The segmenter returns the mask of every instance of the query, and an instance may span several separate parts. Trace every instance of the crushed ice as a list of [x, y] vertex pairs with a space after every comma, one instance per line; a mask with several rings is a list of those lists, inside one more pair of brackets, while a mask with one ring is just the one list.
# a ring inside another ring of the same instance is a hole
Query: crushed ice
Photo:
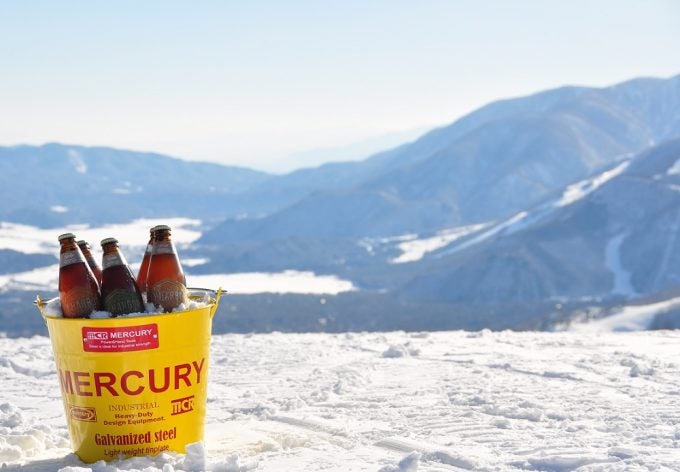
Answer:
[[[149, 316], [153, 316], [166, 313], [162, 308], [156, 306], [152, 303], [145, 303], [145, 312], [139, 313], [131, 313], [114, 317], [109, 311], [95, 311], [90, 314], [89, 319], [132, 318]], [[175, 308], [170, 312], [174, 313], [193, 310], [205, 307], [211, 305], [211, 298], [207, 291], [203, 296], [197, 299], [191, 299]], [[49, 300], [46, 304], [44, 310], [46, 316], [59, 318], [63, 317], [59, 297]]]

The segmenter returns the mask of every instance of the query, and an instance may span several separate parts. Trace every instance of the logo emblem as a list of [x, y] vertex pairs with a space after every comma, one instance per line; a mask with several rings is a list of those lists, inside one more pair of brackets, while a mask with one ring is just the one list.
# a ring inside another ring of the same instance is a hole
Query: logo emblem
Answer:
[[172, 415], [176, 415], [183, 414], [194, 410], [194, 396], [193, 396], [183, 398], [174, 400], [171, 401]]
[[74, 420], [78, 421], [91, 422], [97, 422], [96, 409], [92, 407], [84, 407], [72, 405], [69, 405], [69, 411], [70, 417]]
[[89, 331], [85, 333], [87, 337], [83, 340], [85, 341], [92, 340], [107, 340], [108, 338], [108, 334], [107, 332], [97, 331]]

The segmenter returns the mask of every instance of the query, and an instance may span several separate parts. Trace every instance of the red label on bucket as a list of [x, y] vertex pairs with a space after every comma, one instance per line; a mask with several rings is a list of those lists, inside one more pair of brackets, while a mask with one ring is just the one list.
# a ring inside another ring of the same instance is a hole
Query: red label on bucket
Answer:
[[106, 328], [106, 327], [82, 327], [83, 350], [87, 352], [123, 352], [155, 349], [159, 347], [158, 329], [157, 324], [151, 324], [138, 326]]

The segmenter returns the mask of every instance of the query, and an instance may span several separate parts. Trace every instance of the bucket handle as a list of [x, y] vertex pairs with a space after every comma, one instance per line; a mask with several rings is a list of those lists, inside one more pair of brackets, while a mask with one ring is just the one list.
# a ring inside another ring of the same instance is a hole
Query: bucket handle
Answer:
[[211, 320], [214, 316], [216, 312], [218, 307], [219, 301], [223, 293], [223, 291], [221, 287], [220, 286], [215, 294], [215, 301], [211, 308], [210, 313]]
[[211, 307], [209, 316], [212, 319], [216, 312], [218, 307], [219, 301], [221, 297], [225, 293], [220, 286], [217, 290], [211, 289], [190, 287], [188, 290], [200, 290], [212, 294], [213, 300], [214, 300]]
[[33, 302], [36, 306], [40, 312], [42, 316], [44, 322], [47, 324], [45, 308], [47, 304], [47, 302], [41, 298], [39, 294], [36, 297], [35, 301]]

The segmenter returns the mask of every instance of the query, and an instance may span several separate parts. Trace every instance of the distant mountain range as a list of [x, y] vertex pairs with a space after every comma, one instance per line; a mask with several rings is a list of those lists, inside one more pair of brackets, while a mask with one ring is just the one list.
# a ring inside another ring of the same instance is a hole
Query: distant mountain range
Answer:
[[[400, 288], [400, 295], [410, 298], [455, 302], [477, 300], [502, 302], [623, 298], [647, 297], [680, 287], [680, 141], [676, 138], [621, 163], [604, 173], [570, 188], [560, 198], [530, 210], [489, 237], [480, 239], [479, 234], [495, 232], [493, 227], [431, 254], [428, 266], [423, 273]], [[480, 241], [476, 244], [469, 244], [475, 237]]]
[[288, 202], [288, 206], [261, 219], [229, 220], [206, 235], [205, 241], [267, 239], [286, 237], [351, 237], [392, 235], [408, 232], [420, 233], [458, 225], [506, 217], [538, 203], [570, 183], [586, 177], [604, 166], [675, 136], [680, 129], [680, 76], [667, 80], [639, 79], [609, 88], [599, 89], [567, 87], [523, 98], [493, 103], [443, 128], [432, 131], [416, 141], [357, 163], [334, 164], [292, 173], [255, 188], [250, 193], [254, 200]]
[[[277, 176], [240, 168], [190, 162], [153, 154], [53, 144], [39, 147], [0, 148], [0, 220], [50, 227], [71, 223], [124, 221], [139, 217], [191, 216], [205, 221], [204, 235], [186, 254], [208, 262], [191, 269], [196, 273], [303, 270], [349, 278], [361, 292], [336, 297], [326, 306], [325, 325], [316, 326], [316, 307], [309, 312], [310, 319], [288, 318], [271, 304], [241, 298], [241, 304], [257, 316], [249, 321], [230, 318], [231, 328], [300, 330], [341, 329], [548, 328], [587, 306], [608, 307], [633, 300], [643, 300], [677, 292], [680, 285], [680, 115], [680, 75], [669, 79], [637, 79], [607, 88], [566, 87], [516, 99], [495, 102], [414, 141], [357, 162], [334, 163]], [[16, 268], [46, 264], [35, 254], [30, 261], [6, 250], [0, 257]], [[288, 311], [309, 310], [308, 299], [289, 297], [281, 303]]]
[[209, 220], [237, 214], [241, 209], [231, 207], [229, 198], [271, 178], [269, 174], [247, 169], [207, 163], [191, 162], [157, 154], [126, 151], [108, 148], [75, 146], [58, 144], [47, 144], [39, 147], [29, 146], [0, 147], [0, 220], [35, 225], [41, 227], [62, 226], [66, 224], [119, 222], [141, 217], [194, 215], [198, 218]]

